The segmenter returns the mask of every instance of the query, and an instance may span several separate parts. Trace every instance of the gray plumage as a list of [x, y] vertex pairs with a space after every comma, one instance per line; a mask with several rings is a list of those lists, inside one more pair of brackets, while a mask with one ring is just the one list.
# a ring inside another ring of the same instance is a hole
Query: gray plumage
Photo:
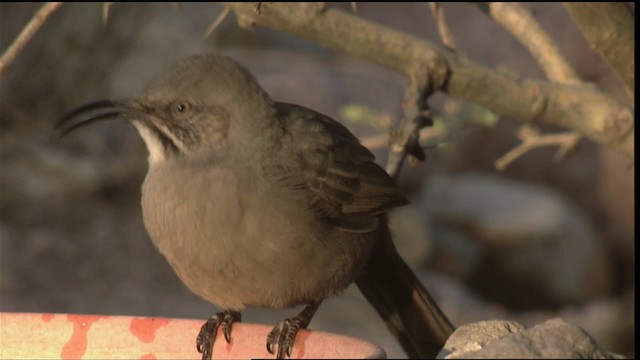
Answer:
[[[228, 57], [206, 54], [191, 57], [181, 61], [155, 78], [136, 99], [96, 102], [73, 112], [59, 124], [64, 134], [86, 123], [116, 117], [128, 119], [137, 128], [149, 150], [149, 171], [142, 187], [142, 206], [145, 225], [152, 240], [183, 282], [196, 294], [228, 311], [224, 322], [221, 317], [210, 320], [214, 334], [221, 322], [224, 330], [247, 305], [281, 309], [310, 303], [306, 313], [292, 319], [296, 325], [271, 335], [267, 344], [289, 348], [278, 352], [279, 357], [289, 353], [298, 327], [304, 328], [322, 300], [342, 290], [355, 281], [411, 356], [433, 356], [452, 331], [452, 327], [411, 271], [397, 254], [389, 234], [384, 213], [391, 208], [408, 202], [383, 169], [374, 163], [374, 157], [343, 125], [328, 117], [300, 106], [272, 101], [249, 72]], [[198, 337], [198, 349], [211, 345]]]

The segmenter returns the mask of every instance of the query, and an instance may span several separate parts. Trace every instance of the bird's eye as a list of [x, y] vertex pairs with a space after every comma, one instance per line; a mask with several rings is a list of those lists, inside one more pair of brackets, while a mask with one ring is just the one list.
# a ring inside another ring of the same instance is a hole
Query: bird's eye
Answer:
[[172, 105], [172, 112], [177, 116], [184, 116], [190, 113], [193, 107], [190, 101], [186, 100], [176, 100]]

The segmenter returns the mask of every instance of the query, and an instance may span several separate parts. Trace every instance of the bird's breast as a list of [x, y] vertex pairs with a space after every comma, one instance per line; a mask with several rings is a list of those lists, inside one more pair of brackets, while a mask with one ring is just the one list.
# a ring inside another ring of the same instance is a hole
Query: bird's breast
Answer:
[[263, 179], [260, 174], [249, 170], [238, 170], [207, 168], [175, 169], [159, 167], [150, 170], [143, 186], [142, 206], [145, 225], [152, 240], [185, 284], [198, 295], [224, 308], [239, 310], [248, 305], [271, 307], [289, 307], [327, 296], [341, 289], [351, 282], [368, 253], [371, 241], [367, 241], [366, 236], [346, 234], [330, 228], [316, 218], [306, 205], [306, 200]]

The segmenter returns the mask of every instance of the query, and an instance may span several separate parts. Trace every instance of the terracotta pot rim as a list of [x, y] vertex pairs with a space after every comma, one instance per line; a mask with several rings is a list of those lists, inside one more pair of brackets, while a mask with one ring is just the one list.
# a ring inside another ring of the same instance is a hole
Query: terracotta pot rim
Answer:
[[[1, 358], [111, 358], [157, 359], [164, 358], [198, 358], [202, 356], [195, 350], [195, 340], [205, 320], [158, 317], [143, 317], [112, 315], [20, 312], [0, 312], [0, 328]], [[386, 354], [379, 346], [360, 339], [326, 332], [310, 330], [300, 330], [291, 354], [291, 358], [385, 358]], [[240, 322], [233, 324], [231, 343], [227, 344], [220, 330], [216, 339], [213, 354], [213, 359], [230, 358], [276, 358], [266, 350], [266, 337], [273, 325]]]

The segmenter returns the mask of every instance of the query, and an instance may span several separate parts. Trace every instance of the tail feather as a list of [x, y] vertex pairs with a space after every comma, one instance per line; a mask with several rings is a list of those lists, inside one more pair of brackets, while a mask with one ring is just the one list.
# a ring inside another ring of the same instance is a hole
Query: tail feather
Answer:
[[413, 272], [397, 252], [389, 234], [387, 228], [384, 237], [379, 238], [368, 263], [364, 271], [355, 282], [365, 297], [374, 307], [383, 319], [388, 328], [411, 358], [433, 358], [439, 352], [454, 329], [450, 322], [441, 310]]

